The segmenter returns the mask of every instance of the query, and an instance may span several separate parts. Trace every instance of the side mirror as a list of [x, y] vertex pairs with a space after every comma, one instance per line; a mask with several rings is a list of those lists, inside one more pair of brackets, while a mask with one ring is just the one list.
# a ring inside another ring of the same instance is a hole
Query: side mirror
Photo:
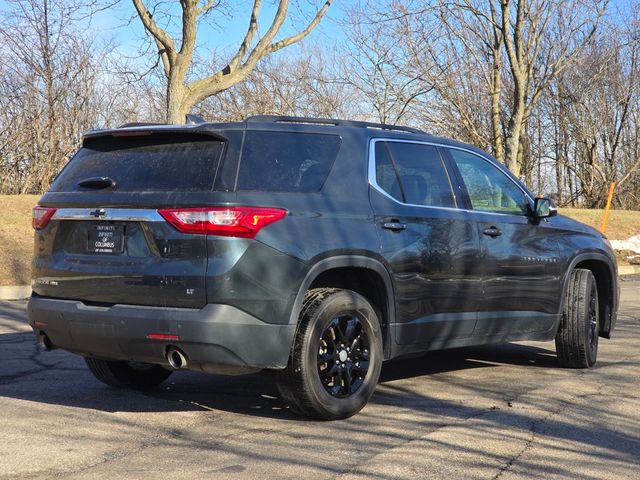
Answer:
[[536, 198], [534, 202], [534, 213], [537, 218], [543, 218], [552, 217], [557, 214], [557, 209], [554, 203], [551, 199], [547, 198]]

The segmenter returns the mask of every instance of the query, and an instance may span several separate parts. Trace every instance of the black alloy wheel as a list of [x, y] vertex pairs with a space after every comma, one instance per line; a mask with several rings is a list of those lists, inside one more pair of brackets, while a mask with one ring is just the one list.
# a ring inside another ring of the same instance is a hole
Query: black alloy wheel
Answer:
[[342, 398], [350, 396], [361, 387], [369, 369], [369, 342], [362, 321], [357, 312], [352, 312], [333, 319], [325, 329], [320, 338], [320, 346], [318, 354], [318, 371], [323, 385], [329, 394], [335, 397]]
[[278, 388], [283, 398], [294, 412], [312, 418], [331, 420], [350, 417], [362, 409], [373, 394], [380, 374], [382, 361], [382, 334], [377, 313], [366, 298], [353, 291], [330, 288], [318, 288], [307, 291], [300, 314], [298, 329], [287, 367], [277, 373]]
[[598, 302], [597, 291], [595, 283], [592, 283], [591, 286], [589, 300], [589, 311], [588, 338], [589, 348], [591, 353], [597, 352], [598, 340], [599, 337], [598, 332]]

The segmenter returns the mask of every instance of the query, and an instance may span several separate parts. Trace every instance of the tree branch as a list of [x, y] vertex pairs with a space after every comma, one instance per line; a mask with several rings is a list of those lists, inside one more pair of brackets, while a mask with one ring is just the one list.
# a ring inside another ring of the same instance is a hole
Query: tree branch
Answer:
[[316, 14], [312, 21], [308, 24], [306, 28], [296, 34], [279, 41], [270, 45], [268, 49], [268, 53], [272, 53], [285, 47], [298, 42], [306, 37], [320, 22], [331, 5], [333, 0], [326, 0], [324, 4]]
[[261, 0], [254, 0], [250, 24], [244, 39], [239, 49], [225, 69], [206, 78], [194, 81], [187, 86], [189, 93], [190, 101], [197, 102], [211, 95], [224, 90], [233, 85], [255, 67], [258, 61], [267, 55], [299, 41], [308, 35], [319, 23], [334, 0], [326, 0], [323, 5], [306, 28], [300, 32], [277, 42], [272, 43], [287, 17], [289, 0], [279, 0], [278, 8], [271, 25], [265, 34], [250, 52], [247, 58], [243, 60], [258, 29], [257, 21]]
[[198, 9], [197, 14], [198, 16], [203, 15], [207, 13], [212, 9], [219, 4], [218, 0], [208, 0], [207, 2], [202, 8]]
[[196, 32], [197, 18], [199, 14], [199, 10], [197, 7], [198, 0], [180, 0], [182, 7], [182, 44], [180, 50], [180, 57], [185, 57], [186, 62], [190, 64], [196, 41]]
[[258, 29], [258, 17], [261, 6], [261, 0], [254, 0], [254, 4], [251, 13], [249, 26], [244, 38], [237, 52], [231, 60], [228, 67], [229, 73], [237, 68], [238, 65], [244, 57]]
[[515, 80], [520, 80], [521, 76], [519, 68], [519, 60], [513, 42], [513, 40], [510, 34], [510, 0], [501, 0], [502, 20], [502, 36], [509, 61], [510, 69]]
[[[161, 43], [154, 37], [154, 41], [158, 48], [158, 54], [159, 58], [162, 62], [164, 71], [167, 78], [169, 77], [171, 68], [170, 63], [168, 56], [167, 51]], [[156, 64], [157, 67], [157, 61]]]
[[153, 37], [155, 41], [163, 46], [170, 62], [174, 62], [176, 53], [175, 43], [167, 33], [166, 31], [159, 27], [152, 17], [152, 14], [147, 9], [142, 0], [132, 0], [132, 1], [145, 28]]

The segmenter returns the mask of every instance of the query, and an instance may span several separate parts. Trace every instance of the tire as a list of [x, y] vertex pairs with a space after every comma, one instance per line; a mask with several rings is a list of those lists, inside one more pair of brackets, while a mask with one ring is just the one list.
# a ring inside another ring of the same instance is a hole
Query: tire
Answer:
[[310, 290], [305, 297], [299, 318], [298, 329], [287, 367], [277, 373], [277, 384], [283, 398], [294, 412], [306, 417], [327, 420], [348, 418], [361, 410], [369, 400], [375, 389], [379, 378], [382, 361], [382, 336], [378, 317], [371, 305], [364, 297], [352, 291], [323, 288]]
[[576, 269], [571, 274], [567, 288], [561, 321], [555, 340], [558, 359], [562, 366], [572, 368], [590, 368], [596, 363], [598, 348], [599, 329], [600, 325], [598, 295], [595, 278], [590, 270], [582, 269]]
[[139, 390], [148, 390], [154, 388], [168, 378], [172, 372], [160, 366], [151, 364], [120, 361], [115, 361], [105, 360], [89, 357], [85, 357], [85, 361], [89, 369], [98, 380], [110, 386], [118, 388], [127, 388]]

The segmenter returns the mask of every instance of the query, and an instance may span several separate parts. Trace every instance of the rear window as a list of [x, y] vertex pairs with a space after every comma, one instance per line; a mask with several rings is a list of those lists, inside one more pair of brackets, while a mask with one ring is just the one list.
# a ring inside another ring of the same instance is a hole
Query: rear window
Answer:
[[307, 193], [320, 191], [337, 155], [341, 141], [340, 136], [330, 135], [283, 132], [248, 131], [244, 142], [237, 183], [238, 190], [270, 191], [279, 192], [300, 192]]
[[72, 158], [52, 185], [51, 191], [91, 191], [77, 184], [85, 179], [99, 177], [109, 177], [116, 182], [116, 191], [211, 191], [217, 165], [223, 150], [224, 142], [201, 135], [170, 135], [165, 134], [145, 137], [101, 137], [88, 140], [85, 144]]

